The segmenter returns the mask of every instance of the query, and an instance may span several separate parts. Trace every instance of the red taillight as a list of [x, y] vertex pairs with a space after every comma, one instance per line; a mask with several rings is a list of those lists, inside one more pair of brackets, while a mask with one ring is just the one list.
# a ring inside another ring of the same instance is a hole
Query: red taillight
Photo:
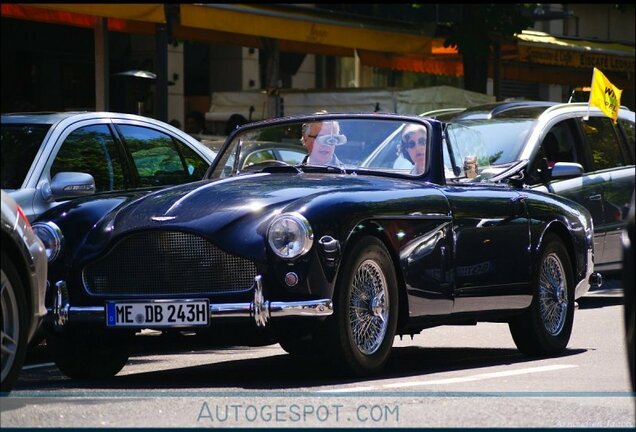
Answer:
[[17, 208], [17, 212], [19, 217], [20, 218], [24, 221], [28, 228], [31, 228], [31, 225], [26, 215], [20, 206], [18, 204]]

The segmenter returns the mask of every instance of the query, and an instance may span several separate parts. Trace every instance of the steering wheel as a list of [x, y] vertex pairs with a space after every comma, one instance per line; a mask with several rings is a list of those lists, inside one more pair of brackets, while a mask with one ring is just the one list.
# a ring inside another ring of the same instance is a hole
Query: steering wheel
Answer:
[[272, 159], [273, 160], [267, 160], [256, 163], [254, 163], [247, 165], [243, 167], [243, 170], [260, 170], [270, 166], [290, 166], [288, 163], [280, 160], [276, 160]]

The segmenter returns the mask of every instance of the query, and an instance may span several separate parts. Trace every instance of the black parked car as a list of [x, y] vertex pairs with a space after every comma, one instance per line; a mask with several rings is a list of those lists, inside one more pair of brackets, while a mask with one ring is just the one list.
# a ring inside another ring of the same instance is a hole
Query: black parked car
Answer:
[[[593, 273], [593, 224], [587, 209], [559, 196], [517, 187], [515, 180], [524, 164], [516, 164], [497, 177], [474, 183], [460, 177], [446, 180], [445, 157], [455, 171], [460, 164], [443, 138], [442, 122], [414, 116], [325, 114], [270, 120], [247, 125], [233, 132], [203, 181], [173, 187], [140, 197], [132, 194], [60, 205], [42, 216], [59, 238], [46, 244], [57, 257], [50, 265], [49, 278], [55, 294], [50, 297], [49, 343], [58, 367], [71, 378], [114, 376], [128, 362], [130, 337], [141, 329], [184, 329], [204, 337], [221, 332], [236, 336], [236, 343], [246, 343], [234, 329], [240, 327], [277, 343], [290, 353], [322, 355], [351, 374], [362, 375], [381, 371], [389, 355], [395, 334], [415, 334], [430, 326], [496, 321], [508, 324], [518, 349], [529, 355], [554, 355], [565, 350], [573, 327], [574, 300], [587, 292]], [[274, 159], [240, 167], [244, 152], [255, 142], [296, 143], [299, 149], [302, 123], [323, 122], [312, 148], [323, 156], [348, 154], [320, 165], [311, 153], [307, 163], [292, 165]], [[403, 144], [423, 165], [422, 174], [367, 165], [370, 153], [400, 131], [407, 131]], [[90, 229], [75, 231], [77, 224]]]

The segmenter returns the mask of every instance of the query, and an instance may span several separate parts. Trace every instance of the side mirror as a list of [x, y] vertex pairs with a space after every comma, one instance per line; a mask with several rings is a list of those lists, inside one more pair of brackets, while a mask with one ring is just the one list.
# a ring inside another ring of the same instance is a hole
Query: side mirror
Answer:
[[60, 172], [54, 176], [49, 185], [45, 185], [42, 190], [43, 197], [48, 201], [54, 201], [64, 199], [69, 199], [95, 194], [95, 182], [93, 176], [87, 173], [75, 172]]
[[566, 162], [557, 162], [551, 169], [550, 177], [552, 180], [559, 179], [563, 179], [579, 177], [583, 175], [584, 171], [582, 165], [578, 163]]

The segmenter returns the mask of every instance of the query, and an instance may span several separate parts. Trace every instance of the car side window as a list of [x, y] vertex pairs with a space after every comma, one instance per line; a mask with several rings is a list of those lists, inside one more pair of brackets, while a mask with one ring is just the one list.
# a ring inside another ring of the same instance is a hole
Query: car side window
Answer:
[[101, 124], [82, 127], [70, 133], [64, 141], [54, 160], [50, 169], [50, 175], [52, 179], [57, 173], [67, 171], [88, 173], [94, 176], [96, 192], [100, 192], [121, 190], [125, 188], [123, 170], [122, 165], [115, 141], [107, 125]]
[[631, 152], [628, 158], [630, 163], [628, 164], [634, 164], [634, 155], [635, 141], [636, 143], [635, 136], [635, 123], [631, 121], [618, 119], [618, 123], [621, 127], [625, 136], [626, 141], [628, 149]]
[[592, 170], [600, 170], [622, 166], [626, 165], [623, 154], [621, 150], [618, 134], [610, 118], [602, 117], [590, 117], [588, 121], [582, 121], [582, 128], [591, 152], [592, 160]]
[[156, 186], [164, 186], [184, 183], [199, 179], [192, 176], [196, 168], [189, 169], [179, 152], [173, 140], [168, 134], [145, 127], [118, 124], [118, 129], [122, 136], [133, 160], [139, 176], [139, 183], [141, 187]]
[[[543, 170], [553, 168], [557, 162], [575, 162], [583, 164], [583, 161], [577, 156], [581, 153], [577, 151], [575, 143], [576, 141], [572, 129], [575, 125], [569, 119], [556, 124], [543, 136], [540, 146], [529, 171], [528, 184], [535, 184], [541, 182], [545, 177]], [[546, 166], [543, 165], [542, 159], [546, 159]]]
[[190, 181], [200, 180], [208, 170], [210, 164], [192, 149], [178, 140], [175, 140], [178, 149], [185, 161], [188, 174], [190, 175]]

